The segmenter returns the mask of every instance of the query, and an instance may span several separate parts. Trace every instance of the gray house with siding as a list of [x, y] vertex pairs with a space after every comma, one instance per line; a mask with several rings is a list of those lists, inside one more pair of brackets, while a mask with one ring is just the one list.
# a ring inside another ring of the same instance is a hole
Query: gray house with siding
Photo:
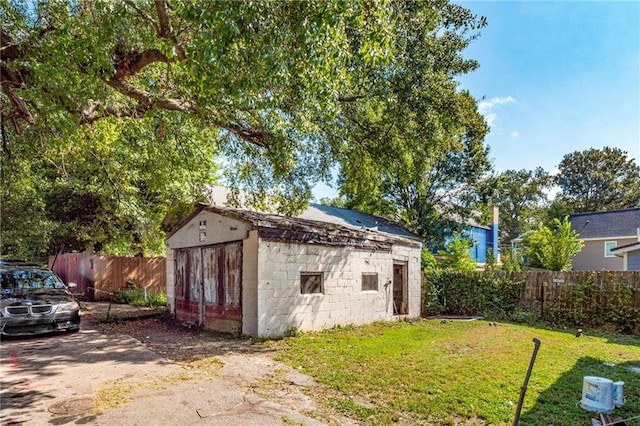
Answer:
[[573, 258], [573, 270], [609, 270], [613, 271], [634, 270], [640, 270], [640, 207], [631, 209], [575, 214], [570, 216], [571, 228], [578, 233], [580, 239], [584, 244], [584, 248]]
[[623, 271], [640, 271], [640, 232], [638, 238], [638, 242], [618, 247], [612, 250], [612, 253], [619, 257], [621, 257], [623, 261]]
[[421, 313], [421, 270], [420, 263], [421, 243], [415, 236], [399, 226], [380, 218], [352, 211], [312, 205], [301, 217], [290, 217], [261, 212], [210, 205], [201, 205], [167, 239], [167, 295], [171, 310], [179, 320], [217, 330], [266, 337], [283, 335], [293, 329], [316, 330], [339, 325], [360, 324], [406, 317], [419, 317]]

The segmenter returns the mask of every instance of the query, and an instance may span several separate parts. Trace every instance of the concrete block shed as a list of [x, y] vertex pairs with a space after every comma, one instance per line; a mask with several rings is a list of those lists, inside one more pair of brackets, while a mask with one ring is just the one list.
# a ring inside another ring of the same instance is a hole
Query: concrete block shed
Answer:
[[[410, 233], [379, 218], [342, 209], [326, 208], [322, 214], [326, 221], [297, 218], [210, 205], [200, 205], [192, 215], [167, 238], [167, 294], [170, 307], [178, 320], [203, 326], [210, 329], [264, 337], [281, 336], [294, 329], [317, 330], [338, 325], [359, 324], [405, 317], [419, 317], [421, 313], [421, 270], [420, 263], [421, 243]], [[356, 223], [382, 223], [378, 229], [345, 225], [343, 220], [326, 212], [364, 216]]]

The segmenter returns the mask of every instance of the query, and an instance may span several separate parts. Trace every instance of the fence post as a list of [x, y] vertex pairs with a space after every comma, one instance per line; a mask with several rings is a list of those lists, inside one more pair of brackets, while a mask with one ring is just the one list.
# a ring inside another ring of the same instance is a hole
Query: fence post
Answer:
[[[544, 280], [540, 280], [540, 293], [539, 291], [540, 297], [540, 318], [544, 320], [544, 307], [545, 297]], [[537, 279], [539, 279], [541, 274], [537, 274]]]

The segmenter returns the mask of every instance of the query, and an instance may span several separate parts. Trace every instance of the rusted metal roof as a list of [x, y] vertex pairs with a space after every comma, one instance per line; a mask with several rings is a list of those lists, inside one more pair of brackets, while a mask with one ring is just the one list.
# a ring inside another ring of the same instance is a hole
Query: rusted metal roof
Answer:
[[[389, 234], [365, 227], [357, 228], [329, 222], [284, 216], [275, 214], [208, 205], [199, 205], [192, 217], [204, 210], [227, 217], [234, 218], [249, 223], [258, 231], [260, 238], [267, 240], [297, 242], [330, 246], [350, 246], [369, 249], [390, 251], [393, 244], [415, 247], [421, 247], [421, 242], [414, 239]], [[406, 231], [408, 235], [413, 235]]]

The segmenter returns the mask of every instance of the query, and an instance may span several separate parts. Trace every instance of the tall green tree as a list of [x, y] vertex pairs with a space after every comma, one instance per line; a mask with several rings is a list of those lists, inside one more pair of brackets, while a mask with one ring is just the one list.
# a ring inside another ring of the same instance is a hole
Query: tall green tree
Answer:
[[553, 178], [543, 169], [539, 167], [532, 171], [524, 170], [508, 170], [488, 179], [484, 183], [493, 194], [490, 198], [492, 203], [499, 207], [500, 214], [499, 218], [500, 244], [504, 246], [509, 246], [511, 241], [527, 231], [537, 228], [544, 219], [544, 215], [547, 199], [546, 191], [552, 186]]
[[[302, 209], [316, 181], [329, 178], [332, 165], [338, 164], [348, 177], [360, 161], [367, 165], [382, 153], [387, 164], [391, 158], [427, 156], [424, 161], [430, 168], [446, 154], [482, 159], [484, 152], [481, 142], [486, 126], [475, 110], [475, 100], [457, 89], [454, 76], [471, 71], [478, 65], [460, 54], [486, 23], [461, 7], [444, 0], [429, 2], [312, 0], [269, 2], [158, 0], [76, 0], [44, 1], [0, 0], [1, 108], [3, 179], [13, 185], [22, 185], [15, 175], [21, 168], [35, 174], [31, 180], [43, 215], [53, 226], [51, 232], [66, 235], [90, 222], [106, 230], [101, 245], [110, 245], [117, 229], [157, 229], [158, 218], [175, 197], [185, 201], [174, 188], [206, 181], [216, 169], [206, 157], [216, 152], [227, 183], [272, 198], [285, 214]], [[93, 211], [78, 211], [67, 231], [58, 228], [59, 219], [48, 205], [67, 196], [95, 195], [100, 199], [85, 203]], [[36, 158], [49, 166], [41, 173], [26, 164]], [[89, 244], [87, 231], [74, 236], [79, 246]], [[117, 216], [111, 227], [102, 220]], [[176, 161], [181, 155], [194, 160]], [[167, 181], [176, 183], [161, 190]], [[78, 169], [67, 167], [71, 161]]]
[[[2, 215], [2, 254], [33, 259], [41, 259], [59, 250], [67, 251], [93, 249], [113, 254], [163, 255], [165, 231], [171, 224], [169, 215], [175, 210], [188, 205], [192, 207], [199, 196], [202, 182], [214, 182], [216, 169], [213, 160], [213, 146], [202, 140], [200, 144], [188, 143], [180, 138], [188, 134], [189, 121], [168, 122], [160, 127], [176, 127], [171, 131], [158, 131], [159, 123], [150, 118], [138, 120], [135, 126], [125, 126], [122, 119], [111, 117], [89, 127], [81, 127], [62, 138], [53, 137], [36, 145], [25, 144], [16, 147], [11, 158], [4, 157], [1, 162], [0, 211]], [[67, 138], [76, 142], [72, 145]]]
[[527, 256], [529, 266], [543, 268], [547, 270], [558, 271], [570, 269], [573, 257], [579, 252], [583, 244], [578, 238], [578, 233], [571, 229], [571, 223], [566, 215], [563, 220], [554, 219], [552, 229], [544, 225], [534, 232], [528, 233], [523, 242]]
[[568, 206], [572, 213], [577, 213], [631, 208], [640, 206], [640, 166], [636, 164], [634, 159], [629, 157], [626, 152], [616, 148], [606, 147], [602, 149], [590, 149], [582, 151], [578, 151], [565, 155], [559, 165], [559, 173], [556, 177], [556, 184], [561, 188], [558, 198]]
[[478, 201], [476, 187], [479, 180], [490, 168], [487, 147], [482, 143], [489, 128], [478, 111], [476, 102], [469, 93], [459, 88], [455, 77], [476, 70], [478, 63], [463, 58], [462, 52], [478, 35], [468, 30], [482, 28], [484, 21], [474, 21], [469, 12], [456, 7], [444, 8], [440, 14], [441, 25], [439, 29], [427, 21], [417, 21], [413, 18], [423, 13], [423, 2], [403, 3], [394, 46], [397, 54], [381, 75], [386, 75], [385, 86], [371, 96], [346, 105], [344, 109], [344, 120], [339, 129], [343, 131], [341, 168], [339, 179], [341, 195], [346, 198], [348, 207], [391, 217], [399, 221], [434, 245], [442, 246], [445, 235], [451, 235], [464, 227]]

